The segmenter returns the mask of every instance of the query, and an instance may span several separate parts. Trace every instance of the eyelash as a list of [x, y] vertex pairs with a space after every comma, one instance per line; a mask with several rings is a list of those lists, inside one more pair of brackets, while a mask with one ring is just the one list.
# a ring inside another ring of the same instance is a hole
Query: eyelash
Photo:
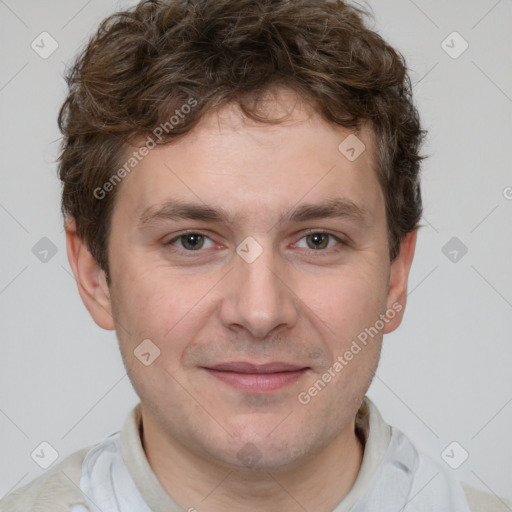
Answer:
[[[337, 236], [329, 232], [320, 230], [310, 230], [303, 235], [299, 240], [299, 241], [313, 234], [319, 234], [326, 235], [337, 242], [337, 246], [346, 246], [349, 244]], [[164, 245], [170, 247], [184, 236], [193, 234], [202, 236], [212, 241], [213, 242], [209, 236], [199, 231], [186, 231], [181, 233], [164, 243]], [[207, 249], [188, 250], [183, 248], [175, 247], [174, 249], [183, 253], [188, 253], [186, 257], [192, 257], [199, 253], [203, 252]], [[313, 249], [307, 248], [306, 250], [311, 253], [314, 253], [319, 256], [323, 253], [329, 254], [333, 247], [322, 249]]]

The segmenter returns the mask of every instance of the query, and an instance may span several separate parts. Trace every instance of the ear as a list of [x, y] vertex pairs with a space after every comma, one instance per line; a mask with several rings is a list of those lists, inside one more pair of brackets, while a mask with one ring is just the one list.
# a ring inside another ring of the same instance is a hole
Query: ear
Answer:
[[112, 314], [112, 310], [110, 298], [110, 294], [104, 271], [101, 269], [89, 250], [82, 238], [77, 234], [75, 219], [68, 219], [65, 229], [66, 231], [67, 251], [68, 259], [78, 286], [79, 293], [84, 304], [96, 323], [101, 327], [107, 330], [113, 330], [115, 326]]
[[393, 310], [396, 314], [385, 325], [384, 334], [394, 331], [401, 323], [405, 309], [407, 298], [407, 288], [409, 272], [411, 267], [415, 249], [417, 237], [417, 229], [406, 235], [401, 242], [399, 254], [391, 265], [387, 297], [387, 310]]

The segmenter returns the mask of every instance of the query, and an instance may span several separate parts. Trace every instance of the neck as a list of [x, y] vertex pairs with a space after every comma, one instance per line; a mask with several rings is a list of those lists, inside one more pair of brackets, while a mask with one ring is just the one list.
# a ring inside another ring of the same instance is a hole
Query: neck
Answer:
[[237, 471], [203, 458], [171, 439], [142, 412], [143, 426], [142, 443], [150, 465], [166, 492], [185, 510], [207, 512], [219, 512], [227, 510], [240, 511], [255, 510], [264, 511], [286, 510], [290, 512], [309, 510], [320, 512], [331, 512], [348, 493], [356, 480], [362, 462], [363, 448], [355, 433], [354, 422], [311, 459], [298, 464], [295, 468], [283, 472], [254, 470]]

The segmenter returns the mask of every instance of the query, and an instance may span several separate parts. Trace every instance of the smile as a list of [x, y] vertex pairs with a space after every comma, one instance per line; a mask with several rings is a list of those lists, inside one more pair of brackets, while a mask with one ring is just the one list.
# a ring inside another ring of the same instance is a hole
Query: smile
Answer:
[[278, 362], [261, 365], [256, 365], [244, 362], [231, 362], [203, 368], [212, 376], [241, 391], [256, 393], [262, 393], [276, 391], [297, 381], [305, 375], [310, 368]]

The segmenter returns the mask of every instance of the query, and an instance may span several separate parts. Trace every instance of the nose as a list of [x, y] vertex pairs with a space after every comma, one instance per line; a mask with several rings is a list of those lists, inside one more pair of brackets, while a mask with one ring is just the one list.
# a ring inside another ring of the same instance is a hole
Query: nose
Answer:
[[230, 272], [224, 291], [222, 304], [220, 310], [221, 320], [226, 327], [232, 329], [243, 328], [250, 332], [254, 338], [265, 338], [274, 330], [278, 331], [292, 327], [296, 324], [298, 316], [298, 299], [293, 291], [293, 287], [284, 264], [276, 265], [277, 260], [271, 249], [264, 249], [262, 253], [255, 261], [249, 262], [235, 253], [234, 269]]

